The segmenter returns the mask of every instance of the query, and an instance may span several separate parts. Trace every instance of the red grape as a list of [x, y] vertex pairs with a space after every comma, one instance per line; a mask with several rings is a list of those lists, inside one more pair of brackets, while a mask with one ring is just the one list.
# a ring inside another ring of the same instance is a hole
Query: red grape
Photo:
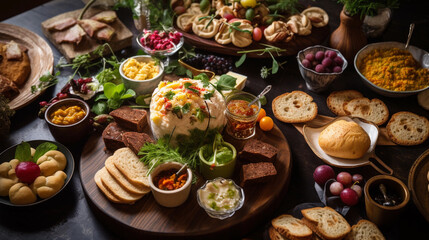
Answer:
[[354, 183], [357, 182], [362, 183], [363, 181], [363, 176], [360, 174], [355, 174], [352, 176], [352, 180]]
[[324, 52], [322, 51], [318, 51], [317, 53], [316, 51], [315, 58], [316, 60], [321, 61], [323, 60], [324, 56]]
[[358, 185], [355, 184], [350, 188], [356, 192], [359, 198], [362, 196], [362, 188]]
[[325, 53], [325, 56], [331, 58], [331, 59], [335, 59], [337, 57], [337, 53], [336, 52], [331, 50], [327, 50]]
[[334, 58], [334, 62], [339, 66], [342, 67], [342, 66], [344, 62], [342, 58], [338, 56]]
[[342, 71], [342, 68], [340, 66], [336, 66], [333, 68], [333, 72], [338, 73]]
[[333, 182], [330, 186], [330, 188], [329, 188], [332, 195], [338, 196], [343, 191], [344, 187], [340, 182]]
[[336, 180], [341, 183], [345, 186], [350, 186], [352, 183], [352, 177], [350, 173], [346, 172], [340, 172], [337, 176]]
[[306, 59], [311, 62], [315, 60], [315, 57], [313, 53], [309, 53], [305, 55], [305, 59]]
[[322, 65], [326, 68], [330, 67], [332, 63], [332, 60], [329, 58], [324, 58], [322, 62]]
[[318, 64], [317, 66], [316, 64], [315, 71], [319, 73], [324, 73], [325, 71], [325, 70], [322, 64]]
[[40, 168], [36, 163], [26, 161], [28, 162], [20, 162], [15, 169], [16, 175], [19, 179], [22, 182], [30, 184], [39, 176], [40, 176]]
[[330, 179], [334, 178], [335, 176], [334, 170], [329, 166], [327, 165], [319, 165], [315, 170], [313, 174], [313, 177], [316, 182], [317, 183], [321, 186], [322, 186]]
[[227, 13], [226, 14], [225, 13], [223, 17], [228, 21], [226, 22], [228, 22], [235, 17], [233, 14]]
[[357, 204], [359, 200], [359, 196], [358, 196], [357, 192], [350, 188], [346, 188], [340, 193], [340, 197], [342, 201], [342, 202], [349, 206], [353, 206]]
[[305, 59], [302, 60], [302, 65], [306, 68], [311, 68], [311, 64], [309, 60]]

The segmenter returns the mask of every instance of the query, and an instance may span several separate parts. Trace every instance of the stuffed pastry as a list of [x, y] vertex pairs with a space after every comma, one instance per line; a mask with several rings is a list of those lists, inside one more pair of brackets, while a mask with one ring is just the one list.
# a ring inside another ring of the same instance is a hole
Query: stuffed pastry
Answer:
[[300, 14], [298, 15], [294, 15], [290, 17], [287, 23], [288, 27], [296, 34], [304, 36], [307, 35], [311, 34], [311, 31], [312, 27], [311, 22], [306, 15]]
[[212, 8], [213, 8], [217, 10], [218, 10], [224, 6], [225, 6], [224, 0], [212, 0], [212, 6], [211, 4]]
[[265, 5], [261, 4], [254, 8], [255, 15], [252, 21], [252, 22], [257, 23], [260, 25], [261, 25], [266, 22], [269, 17], [269, 11], [270, 11]]
[[233, 10], [231, 6], [224, 6], [220, 8], [216, 11], [216, 15], [218, 15], [222, 17], [226, 16], [224, 15], [227, 14], [232, 14], [233, 16], [234, 12], [233, 14]]
[[279, 21], [275, 21], [267, 27], [264, 31], [264, 35], [268, 42], [279, 42], [284, 41], [289, 34], [289, 30], [287, 25], [285, 22]]
[[230, 31], [228, 24], [222, 23], [219, 29], [219, 31], [215, 36], [215, 41], [219, 43], [220, 44], [224, 45], [228, 44], [232, 42], [231, 35], [232, 31]]
[[231, 40], [234, 45], [238, 47], [245, 47], [249, 46], [252, 42], [252, 36], [253, 26], [247, 21], [240, 20], [241, 24], [238, 26], [236, 26], [242, 30], [247, 31], [249, 32], [245, 32], [236, 30], [232, 30], [231, 35]]
[[178, 16], [176, 22], [178, 27], [182, 30], [186, 32], [189, 32], [192, 28], [193, 20], [194, 20], [196, 16], [192, 14], [187, 13], [181, 14], [183, 15]]
[[213, 37], [218, 33], [220, 25], [220, 21], [217, 19], [213, 19], [211, 22], [211, 16], [197, 15], [193, 21], [192, 28], [193, 32], [197, 35], [204, 38], [211, 38]]
[[329, 17], [327, 13], [322, 9], [318, 7], [312, 7], [305, 9], [302, 13], [302, 14], [307, 16], [311, 22], [312, 26], [317, 27], [323, 27], [327, 25], [329, 20]]

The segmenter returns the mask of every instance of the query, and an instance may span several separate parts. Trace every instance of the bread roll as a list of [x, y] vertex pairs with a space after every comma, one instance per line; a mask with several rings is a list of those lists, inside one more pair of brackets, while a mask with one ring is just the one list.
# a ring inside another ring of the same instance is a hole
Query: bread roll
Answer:
[[343, 158], [350, 159], [356, 159], [360, 158], [365, 155], [368, 150], [370, 146], [370, 139], [368, 135], [363, 128], [354, 122], [349, 122], [344, 120], [340, 120], [333, 123], [327, 127], [321, 132], [318, 140], [321, 148], [330, 156]]

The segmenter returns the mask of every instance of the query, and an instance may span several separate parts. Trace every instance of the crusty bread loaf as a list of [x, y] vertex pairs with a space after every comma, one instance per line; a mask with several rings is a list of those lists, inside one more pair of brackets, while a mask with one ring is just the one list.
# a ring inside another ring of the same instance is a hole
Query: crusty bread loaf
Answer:
[[143, 196], [143, 194], [135, 194], [127, 192], [109, 173], [104, 166], [103, 168], [99, 170], [100, 172], [100, 178], [102, 183], [105, 188], [109, 190], [112, 195], [119, 199], [121, 203], [125, 203], [132, 204]]
[[116, 150], [112, 157], [114, 164], [119, 171], [132, 183], [136, 186], [141, 187], [139, 188], [149, 187], [148, 176], [147, 178], [148, 169], [146, 165], [142, 162], [139, 159], [130, 148], [122, 148], [117, 150]]
[[372, 122], [377, 125], [381, 125], [385, 123], [388, 119], [389, 115], [389, 111], [386, 105], [382, 101], [378, 99], [374, 99], [370, 100], [367, 98], [358, 98], [348, 101], [350, 102], [344, 103], [343, 107], [346, 114], [355, 117], [359, 117]]
[[67, 177], [66, 173], [62, 171], [58, 171], [53, 174], [53, 175], [47, 177], [40, 175], [42, 176], [37, 177], [31, 185], [33, 192], [37, 193], [38, 196], [43, 199], [51, 197], [60, 191], [64, 184]]
[[24, 205], [29, 204], [36, 202], [37, 198], [36, 194], [35, 194], [27, 184], [20, 182], [19, 182], [15, 184], [9, 189], [9, 197], [12, 204], [20, 205]]
[[307, 226], [299, 219], [295, 218], [291, 215], [283, 214], [276, 218], [271, 221], [273, 227], [282, 235], [291, 240], [304, 240], [306, 239], [311, 240], [312, 238], [313, 233], [311, 229]]
[[339, 116], [343, 116], [347, 115], [343, 109], [344, 103], [346, 103], [353, 99], [357, 98], [361, 98], [363, 97], [362, 93], [359, 92], [355, 90], [345, 90], [341, 91], [335, 91], [330, 94], [327, 99], [327, 105], [330, 110], [335, 114]]
[[122, 203], [119, 199], [112, 194], [102, 183], [101, 181], [101, 177], [102, 169], [98, 170], [94, 176], [94, 179], [96, 184], [104, 194], [109, 200], [115, 203]]
[[317, 207], [301, 210], [301, 212], [304, 216], [302, 220], [304, 223], [320, 237], [323, 239], [334, 240], [339, 240], [345, 237], [351, 230], [350, 226], [343, 216], [330, 207]]
[[413, 113], [404, 111], [393, 114], [386, 127], [388, 135], [392, 141], [398, 144], [403, 145], [417, 145], [422, 143], [428, 138], [429, 134], [429, 121], [425, 117], [417, 115]]
[[138, 186], [136, 186], [129, 181], [127, 179], [116, 167], [114, 164], [114, 160], [113, 156], [110, 156], [105, 162], [105, 166], [110, 175], [127, 191], [131, 193], [138, 194], [145, 194], [151, 191], [149, 187], [144, 187], [142, 188]]
[[367, 239], [374, 240], [385, 240], [385, 238], [381, 232], [375, 224], [367, 220], [366, 220], [361, 219], [357, 224], [353, 226], [351, 231], [346, 237], [344, 240], [369, 240]]
[[368, 150], [370, 146], [370, 139], [368, 135], [362, 127], [358, 124], [354, 122], [350, 122], [343, 120], [339, 120], [334, 122], [325, 128], [320, 134], [318, 140], [319, 145], [325, 153], [331, 156], [342, 158], [351, 159], [356, 159], [360, 158], [365, 155]]
[[285, 93], [275, 98], [272, 103], [272, 107], [274, 115], [278, 120], [288, 123], [297, 123], [310, 121], [316, 117], [318, 109], [316, 104], [311, 96], [304, 92], [300, 91], [294, 91], [289, 93]]

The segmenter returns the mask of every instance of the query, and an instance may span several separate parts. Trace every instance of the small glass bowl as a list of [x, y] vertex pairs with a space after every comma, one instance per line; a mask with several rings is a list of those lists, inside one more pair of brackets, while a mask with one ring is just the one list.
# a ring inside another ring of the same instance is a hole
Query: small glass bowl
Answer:
[[[170, 43], [174, 46], [173, 47], [165, 50], [154, 50], [142, 45], [140, 41], [144, 34], [144, 32], [141, 32], [141, 33], [137, 35], [136, 40], [138, 44], [142, 49], [145, 53], [155, 57], [166, 57], [166, 58], [163, 63], [164, 63], [165, 66], [168, 66], [169, 60], [169, 58], [168, 57], [174, 54], [183, 46], [184, 42], [184, 37], [182, 36], [178, 44], [177, 45], [172, 42]], [[171, 31], [165, 31], [168, 33]]]
[[[230, 217], [233, 216], [236, 211], [240, 209], [243, 205], [245, 200], [245, 197], [243, 189], [239, 186], [232, 180], [230, 179], [226, 179], [219, 177], [218, 178], [211, 180], [207, 180], [204, 185], [197, 190], [197, 199], [198, 203], [206, 212], [210, 217], [215, 218], [222, 220]], [[228, 180], [232, 182], [237, 191], [240, 196], [239, 202], [237, 203], [235, 207], [224, 211], [217, 211], [206, 206], [205, 205], [200, 198], [200, 191], [202, 191], [202, 189], [206, 188], [207, 184], [211, 182], [221, 181], [225, 181]]]

